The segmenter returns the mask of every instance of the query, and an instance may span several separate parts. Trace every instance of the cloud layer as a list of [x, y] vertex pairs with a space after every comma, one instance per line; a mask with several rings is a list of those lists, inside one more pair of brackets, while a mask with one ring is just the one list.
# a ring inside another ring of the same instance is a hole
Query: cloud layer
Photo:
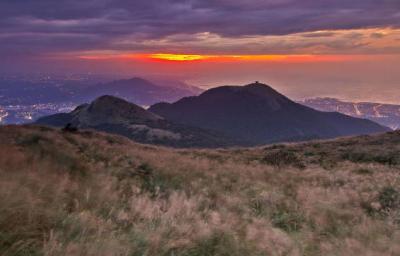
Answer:
[[400, 40], [396, 29], [400, 27], [400, 0], [326, 0], [322, 1], [306, 0], [254, 0], [250, 1], [228, 0], [89, 0], [82, 1], [75, 0], [1, 0], [0, 5], [0, 53], [4, 55], [34, 55], [58, 53], [98, 51], [146, 52], [169, 51], [201, 52], [208, 53], [218, 52], [265, 53], [291, 53], [306, 49], [323, 52], [357, 52], [370, 50], [380, 52], [397, 52], [395, 45], [380, 42], [388, 42], [388, 35], [383, 28], [390, 28], [396, 32], [394, 37], [390, 35], [390, 42]]

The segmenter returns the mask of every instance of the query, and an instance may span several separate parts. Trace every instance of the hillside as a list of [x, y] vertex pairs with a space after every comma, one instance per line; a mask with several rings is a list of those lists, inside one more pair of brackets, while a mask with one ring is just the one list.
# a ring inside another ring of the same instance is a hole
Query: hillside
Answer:
[[257, 145], [276, 142], [295, 141], [300, 141], [312, 139], [331, 138], [345, 136], [375, 133], [389, 131], [389, 129], [368, 120], [354, 118], [335, 112], [328, 113], [318, 111], [294, 102], [276, 91], [269, 86], [257, 82], [244, 86], [224, 86], [211, 89], [198, 96], [184, 98], [174, 103], [161, 103], [151, 106], [149, 110], [171, 121], [197, 127], [218, 131], [232, 137], [239, 138], [252, 144]]
[[138, 144], [123, 137], [90, 131], [64, 132], [59, 129], [30, 126], [0, 126], [0, 255], [94, 255], [98, 256], [129, 255], [293, 255], [400, 255], [400, 132], [394, 132], [373, 136], [365, 136], [327, 141], [320, 141], [298, 144], [284, 144], [265, 147], [222, 150], [177, 150]]
[[44, 117], [37, 120], [36, 124], [64, 127], [68, 124], [72, 127], [80, 129], [84, 128], [88, 128], [125, 136], [138, 142], [176, 147], [223, 147], [235, 145], [241, 143], [239, 141], [219, 133], [185, 125], [178, 124], [169, 121], [134, 104], [113, 96], [101, 96], [89, 104], [84, 104], [79, 106], [73, 111], [69, 113], [62, 113]]
[[347, 102], [332, 98], [315, 98], [311, 99], [307, 99], [298, 103], [300, 103], [318, 110], [323, 111], [336, 111], [348, 115], [355, 117], [361, 118], [365, 118], [371, 120], [380, 124], [391, 128], [395, 130], [400, 128], [400, 105], [388, 104], [377, 103], [369, 102]]

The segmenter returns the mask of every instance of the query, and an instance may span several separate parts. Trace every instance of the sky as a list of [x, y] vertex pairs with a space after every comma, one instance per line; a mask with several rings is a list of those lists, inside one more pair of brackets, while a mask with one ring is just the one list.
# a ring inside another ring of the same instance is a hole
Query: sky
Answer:
[[128, 76], [168, 76], [205, 88], [228, 84], [245, 84], [257, 80], [268, 84], [293, 98], [328, 96], [361, 101], [366, 100], [400, 103], [400, 0], [246, 0], [74, 0], [0, 0], [0, 72], [7, 73], [47, 72], [52, 73], [83, 73], [87, 72]]

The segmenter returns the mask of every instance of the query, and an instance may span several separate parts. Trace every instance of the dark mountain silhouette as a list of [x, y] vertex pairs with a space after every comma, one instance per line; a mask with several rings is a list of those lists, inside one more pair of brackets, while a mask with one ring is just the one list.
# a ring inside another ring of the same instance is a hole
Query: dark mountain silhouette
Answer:
[[91, 86], [85, 94], [89, 96], [88, 100], [104, 95], [109, 95], [119, 97], [131, 102], [135, 102], [137, 105], [148, 106], [158, 102], [173, 102], [183, 97], [195, 95], [201, 92], [201, 89], [187, 85], [183, 83], [178, 83], [168, 82], [164, 85], [156, 84], [141, 78], [136, 77], [131, 79], [118, 80], [93, 86]]
[[202, 129], [173, 123], [134, 104], [113, 96], [101, 96], [91, 103], [78, 106], [75, 110], [69, 113], [61, 113], [41, 118], [36, 121], [36, 124], [60, 127], [64, 127], [68, 126], [68, 130], [77, 128], [78, 130], [89, 128], [125, 136], [136, 141], [143, 143], [157, 144], [178, 147], [222, 147], [240, 144], [240, 142], [231, 139], [217, 132], [213, 132]]
[[295, 141], [374, 133], [389, 131], [389, 129], [367, 120], [350, 117], [336, 112], [321, 112], [294, 102], [265, 84], [257, 82], [246, 86], [224, 86], [208, 90], [198, 96], [184, 98], [174, 103], [159, 103], [151, 106], [149, 110], [171, 121], [221, 132], [233, 137], [248, 141], [254, 145], [267, 143], [287, 141]]

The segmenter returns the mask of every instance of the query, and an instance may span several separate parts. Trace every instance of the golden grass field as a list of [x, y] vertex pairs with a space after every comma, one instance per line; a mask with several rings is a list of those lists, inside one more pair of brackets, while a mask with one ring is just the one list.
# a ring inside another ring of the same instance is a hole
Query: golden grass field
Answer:
[[138, 144], [122, 137], [89, 131], [70, 133], [50, 128], [27, 126], [2, 126], [0, 130], [0, 255], [91, 255], [95, 256], [124, 255], [183, 255], [187, 256], [214, 255], [238, 256], [249, 255], [400, 255], [400, 132], [371, 136], [295, 144], [284, 144], [261, 147], [212, 150], [180, 150]]

